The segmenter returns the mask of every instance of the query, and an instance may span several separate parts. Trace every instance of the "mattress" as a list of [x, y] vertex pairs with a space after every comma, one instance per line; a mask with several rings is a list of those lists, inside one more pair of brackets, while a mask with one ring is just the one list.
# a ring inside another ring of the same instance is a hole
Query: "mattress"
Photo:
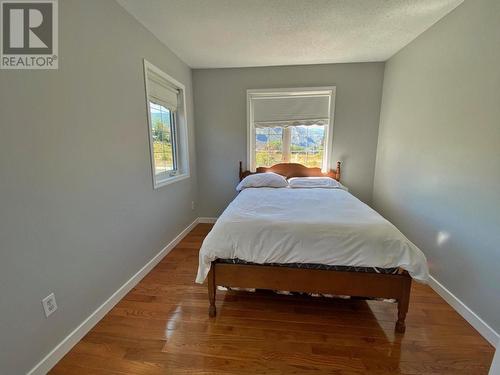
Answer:
[[374, 273], [385, 274], [397, 274], [400, 268], [396, 267], [389, 268], [367, 267], [344, 266], [336, 265], [319, 264], [305, 263], [268, 263], [260, 264], [246, 261], [239, 259], [217, 259], [215, 263], [232, 264], [255, 265], [264, 266], [268, 266], [283, 267], [304, 269], [319, 270], [328, 270], [348, 272]]
[[200, 248], [198, 273], [195, 282], [202, 283], [208, 274], [212, 261], [219, 259], [236, 259], [257, 264], [304, 264], [384, 269], [399, 268], [406, 270], [417, 281], [425, 282], [428, 278], [428, 269], [425, 255], [392, 224], [378, 213], [345, 190], [318, 188], [307, 189], [277, 188], [248, 188], [239, 193], [218, 219]]

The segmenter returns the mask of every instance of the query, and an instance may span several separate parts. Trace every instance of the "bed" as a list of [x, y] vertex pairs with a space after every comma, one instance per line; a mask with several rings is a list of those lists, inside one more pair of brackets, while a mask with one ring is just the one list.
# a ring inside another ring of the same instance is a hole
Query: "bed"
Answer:
[[[400, 333], [405, 332], [405, 320], [408, 309], [412, 279], [425, 283], [429, 275], [424, 254], [390, 223], [368, 206], [360, 201], [344, 189], [303, 189], [259, 187], [243, 190], [226, 209], [205, 239], [200, 250], [197, 282], [202, 283], [208, 278], [209, 314], [213, 318], [216, 314], [215, 298], [217, 286], [263, 289], [360, 297], [393, 299], [397, 301], [398, 312], [395, 330]], [[288, 178], [329, 176], [340, 182], [341, 173], [339, 162], [336, 169], [323, 174], [319, 168], [308, 168], [300, 164], [282, 163], [268, 168], [260, 167], [255, 173], [273, 172]], [[243, 170], [240, 162], [240, 180], [253, 173]]]

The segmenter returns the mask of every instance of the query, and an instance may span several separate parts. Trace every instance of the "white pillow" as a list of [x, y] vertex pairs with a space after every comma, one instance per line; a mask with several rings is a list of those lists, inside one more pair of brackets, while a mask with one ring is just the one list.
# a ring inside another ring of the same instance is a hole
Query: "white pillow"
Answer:
[[246, 188], [271, 187], [276, 188], [280, 188], [287, 187], [288, 183], [286, 179], [282, 176], [278, 174], [271, 172], [264, 173], [258, 173], [250, 175], [246, 177], [240, 182], [236, 188], [237, 191], [240, 191]]
[[336, 180], [332, 178], [328, 177], [295, 177], [288, 180], [290, 188], [342, 188], [342, 185]]

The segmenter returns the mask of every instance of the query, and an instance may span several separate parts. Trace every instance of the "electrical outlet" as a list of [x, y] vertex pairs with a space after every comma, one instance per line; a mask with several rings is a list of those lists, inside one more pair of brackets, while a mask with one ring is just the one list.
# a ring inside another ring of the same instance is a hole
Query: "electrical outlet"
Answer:
[[193, 201], [192, 200], [191, 205], [192, 210], [195, 210], [195, 201]]
[[44, 307], [45, 316], [48, 317], [54, 312], [57, 310], [57, 305], [54, 293], [51, 293], [51, 294], [44, 298], [42, 301], [43, 309]]

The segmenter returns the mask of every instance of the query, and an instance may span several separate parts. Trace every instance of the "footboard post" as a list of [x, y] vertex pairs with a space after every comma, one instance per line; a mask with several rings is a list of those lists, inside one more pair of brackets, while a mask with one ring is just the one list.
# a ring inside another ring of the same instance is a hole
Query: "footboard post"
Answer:
[[215, 317], [216, 315], [216, 309], [215, 300], [216, 294], [215, 273], [215, 263], [212, 263], [211, 266], [208, 276], [208, 286], [209, 308], [209, 317]]
[[398, 319], [395, 328], [396, 332], [400, 333], [404, 333], [406, 327], [405, 323], [406, 315], [408, 311], [410, 296], [411, 288], [411, 284], [412, 278], [407, 274], [405, 274], [405, 278], [402, 283], [402, 286], [400, 298], [398, 300]]

